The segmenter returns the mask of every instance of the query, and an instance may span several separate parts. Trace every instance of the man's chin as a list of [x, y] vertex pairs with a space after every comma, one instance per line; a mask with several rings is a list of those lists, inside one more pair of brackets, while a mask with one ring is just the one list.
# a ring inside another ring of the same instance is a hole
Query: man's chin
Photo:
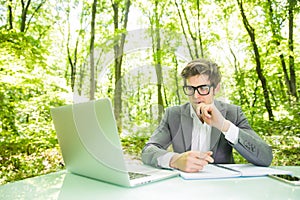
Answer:
[[200, 103], [197, 103], [193, 102], [191, 103], [193, 108], [194, 108], [195, 111], [196, 109]]

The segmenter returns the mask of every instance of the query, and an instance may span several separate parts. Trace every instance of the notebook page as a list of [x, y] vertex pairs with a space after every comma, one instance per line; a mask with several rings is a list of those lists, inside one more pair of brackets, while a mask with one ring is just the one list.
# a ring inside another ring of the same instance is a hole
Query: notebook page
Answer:
[[198, 172], [194, 173], [189, 173], [180, 171], [180, 176], [184, 178], [185, 179], [207, 179], [226, 178], [237, 177], [241, 176], [241, 173], [239, 172], [226, 169], [222, 168], [212, 164], [209, 164], [205, 166], [204, 169]]
[[225, 166], [225, 167], [233, 169], [241, 172], [241, 176], [265, 176], [269, 174], [292, 174], [292, 172], [284, 170], [277, 169], [269, 167], [266, 167], [256, 166], [252, 164], [223, 164], [220, 166]]

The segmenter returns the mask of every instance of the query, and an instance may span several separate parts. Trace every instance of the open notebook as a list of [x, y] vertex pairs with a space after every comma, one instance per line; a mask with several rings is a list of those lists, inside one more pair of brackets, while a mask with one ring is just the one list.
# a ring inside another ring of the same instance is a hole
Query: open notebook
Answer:
[[185, 179], [209, 179], [226, 178], [241, 177], [262, 176], [266, 176], [270, 174], [292, 174], [292, 172], [283, 170], [281, 170], [269, 167], [263, 167], [257, 166], [250, 164], [210, 164], [206, 166], [205, 165], [204, 169], [196, 173], [192, 173], [180, 172], [180, 176], [184, 178]]

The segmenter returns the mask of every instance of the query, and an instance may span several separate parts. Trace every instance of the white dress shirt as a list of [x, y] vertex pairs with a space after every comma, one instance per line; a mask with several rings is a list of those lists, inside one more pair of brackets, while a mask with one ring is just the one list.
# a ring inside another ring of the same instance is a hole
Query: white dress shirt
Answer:
[[191, 116], [193, 119], [193, 125], [192, 136], [191, 149], [192, 151], [196, 151], [205, 152], [210, 150], [210, 146], [211, 130], [211, 126], [207, 124], [204, 122], [202, 122], [196, 114], [192, 106], [190, 106], [190, 110]]
[[[211, 126], [207, 124], [200, 121], [193, 108], [190, 104], [191, 116], [193, 119], [192, 141], [191, 144], [192, 144], [191, 149], [192, 151], [196, 151], [205, 152], [210, 150], [211, 130]], [[223, 132], [224, 136], [225, 134], [225, 139], [226, 139], [233, 144], [236, 144], [238, 139], [239, 129], [239, 128], [232, 123], [230, 121], [230, 126], [227, 132]], [[170, 168], [169, 164], [172, 157], [178, 153], [172, 152], [168, 152], [168, 153], [164, 155], [157, 158], [158, 160], [158, 165], [163, 168]]]

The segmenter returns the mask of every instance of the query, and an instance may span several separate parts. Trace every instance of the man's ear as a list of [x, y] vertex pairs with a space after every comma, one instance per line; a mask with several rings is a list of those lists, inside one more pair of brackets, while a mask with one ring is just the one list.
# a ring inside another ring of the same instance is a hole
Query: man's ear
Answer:
[[218, 84], [214, 89], [214, 93], [212, 94], [216, 95], [220, 90], [220, 83], [218, 83]]

